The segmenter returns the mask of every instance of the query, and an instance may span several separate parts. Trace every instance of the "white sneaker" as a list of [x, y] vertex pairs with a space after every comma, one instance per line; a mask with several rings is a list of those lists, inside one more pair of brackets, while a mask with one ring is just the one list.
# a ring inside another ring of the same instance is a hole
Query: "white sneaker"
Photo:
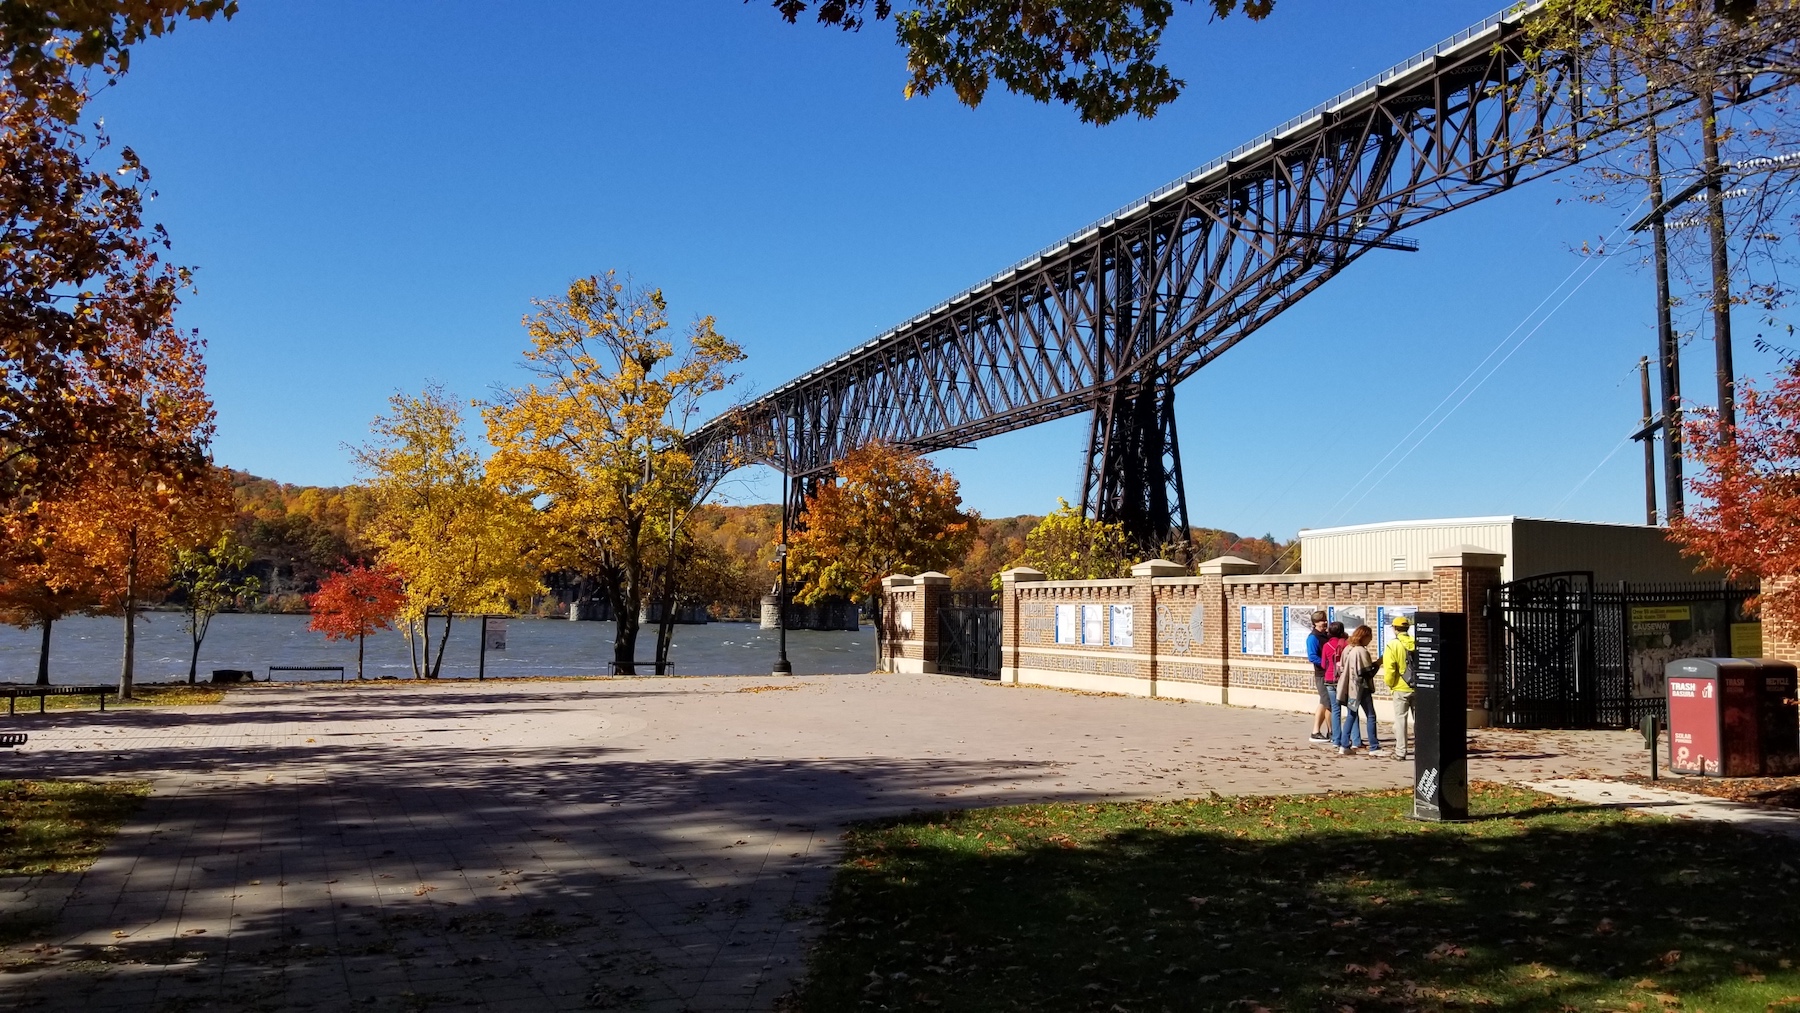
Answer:
[[1337, 754], [1341, 756], [1345, 756], [1349, 755], [1349, 749], [1345, 747], [1337, 747]]
[[1378, 747], [1369, 750], [1368, 755], [1372, 757], [1383, 756], [1388, 755], [1385, 751]]

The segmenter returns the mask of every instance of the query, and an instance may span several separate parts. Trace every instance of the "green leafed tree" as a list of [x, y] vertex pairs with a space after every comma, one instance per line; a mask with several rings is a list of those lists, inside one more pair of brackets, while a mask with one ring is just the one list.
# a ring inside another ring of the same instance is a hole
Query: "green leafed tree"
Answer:
[[211, 544], [178, 550], [170, 576], [171, 587], [184, 597], [184, 625], [192, 641], [188, 682], [196, 682], [198, 653], [213, 617], [245, 597], [255, 595], [260, 589], [260, 581], [245, 572], [251, 561], [251, 551], [234, 540], [228, 531]]
[[1025, 554], [1012, 565], [1040, 570], [1051, 580], [1111, 579], [1129, 576], [1134, 554], [1122, 524], [1102, 522], [1086, 516], [1066, 501], [1059, 498], [1059, 508], [1042, 519], [1025, 537]]
[[[1083, 120], [1101, 125], [1132, 114], [1146, 119], [1177, 98], [1186, 84], [1161, 61], [1161, 45], [1177, 0], [817, 0], [772, 0], [773, 5], [790, 24], [810, 11], [818, 22], [855, 32], [871, 20], [893, 20], [899, 43], [908, 53], [907, 96], [923, 96], [948, 87], [966, 106], [978, 106], [994, 81], [1011, 91], [1042, 102], [1075, 107]], [[1262, 20], [1272, 11], [1275, 0], [1201, 0], [1199, 4], [1220, 19], [1240, 10], [1251, 20]]]

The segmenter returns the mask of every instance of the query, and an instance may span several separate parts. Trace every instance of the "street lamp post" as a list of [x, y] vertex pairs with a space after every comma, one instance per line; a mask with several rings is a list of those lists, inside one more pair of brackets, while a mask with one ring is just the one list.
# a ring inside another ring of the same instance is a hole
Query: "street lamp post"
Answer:
[[786, 611], [788, 599], [788, 516], [789, 484], [784, 468], [783, 483], [781, 530], [781, 539], [776, 553], [779, 564], [779, 584], [777, 596], [777, 618], [779, 653], [773, 669], [773, 675], [792, 675], [792, 667], [787, 656], [786, 646], [787, 640]]
[[786, 610], [788, 598], [786, 527], [784, 522], [783, 542], [777, 547], [777, 556], [780, 566], [780, 580], [778, 593], [777, 614], [779, 653], [773, 668], [773, 675], [792, 675], [792, 666], [787, 656], [786, 645], [787, 641]]

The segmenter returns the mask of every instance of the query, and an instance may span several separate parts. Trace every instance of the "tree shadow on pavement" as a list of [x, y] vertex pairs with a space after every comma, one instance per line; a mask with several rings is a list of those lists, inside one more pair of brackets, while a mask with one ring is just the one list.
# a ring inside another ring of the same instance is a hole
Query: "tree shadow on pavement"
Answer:
[[1765, 1010], [1800, 992], [1800, 875], [1793, 850], [1728, 827], [1546, 802], [1533, 792], [1488, 785], [1476, 794], [1491, 818], [1461, 825], [1423, 824], [1405, 819], [1406, 791], [1327, 797], [1028, 807], [881, 821], [855, 830], [827, 909], [828, 926], [795, 1009], [812, 1013], [845, 1010], [1283, 1010], [1610, 1009]]
[[811, 929], [809, 905], [824, 891], [843, 820], [944, 805], [943, 792], [1052, 774], [1049, 766], [922, 759], [656, 761], [602, 744], [532, 748], [322, 741], [318, 743], [240, 748], [163, 746], [137, 754], [59, 752], [31, 757], [63, 777], [111, 776], [144, 768], [162, 773], [166, 785], [77, 885], [50, 933], [0, 953], [0, 1005], [82, 1008], [95, 1002], [226, 1003], [230, 1009], [333, 1008], [406, 994], [417, 1009], [439, 1002], [528, 1002], [536, 1009], [574, 1009], [623, 1003], [641, 1009], [764, 1008], [794, 970]]

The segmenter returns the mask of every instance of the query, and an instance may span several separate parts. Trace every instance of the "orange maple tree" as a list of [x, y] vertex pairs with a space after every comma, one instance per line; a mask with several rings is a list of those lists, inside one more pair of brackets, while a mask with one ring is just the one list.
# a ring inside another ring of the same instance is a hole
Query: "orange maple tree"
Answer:
[[848, 453], [836, 466], [838, 481], [821, 484], [805, 503], [805, 530], [791, 536], [791, 567], [801, 586], [794, 599], [812, 605], [834, 596], [858, 599], [874, 593], [884, 576], [947, 569], [964, 560], [975, 538], [977, 515], [963, 511], [956, 477], [902, 447], [876, 442]]
[[1703, 470], [1689, 484], [1702, 500], [1669, 526], [1671, 537], [1682, 544], [1683, 552], [1736, 579], [1760, 579], [1762, 592], [1747, 605], [1766, 619], [1790, 625], [1800, 617], [1800, 523], [1800, 360], [1790, 360], [1766, 391], [1741, 381], [1738, 387], [1738, 420], [1735, 428], [1723, 427], [1714, 409], [1691, 409], [1684, 427], [1690, 456]]
[[35, 502], [29, 509], [0, 515], [0, 601], [0, 620], [25, 630], [34, 626], [41, 630], [36, 685], [50, 685], [49, 659], [53, 624], [66, 616], [94, 611], [100, 607], [106, 578], [80, 537], [81, 526], [69, 523], [70, 514], [81, 507], [64, 499]]
[[358, 645], [357, 678], [364, 679], [364, 640], [368, 634], [391, 628], [391, 624], [405, 606], [407, 601], [403, 579], [395, 569], [385, 564], [371, 566], [359, 565], [347, 566], [322, 580], [318, 592], [307, 597], [312, 616], [308, 629], [323, 633], [332, 641], [356, 639]]

